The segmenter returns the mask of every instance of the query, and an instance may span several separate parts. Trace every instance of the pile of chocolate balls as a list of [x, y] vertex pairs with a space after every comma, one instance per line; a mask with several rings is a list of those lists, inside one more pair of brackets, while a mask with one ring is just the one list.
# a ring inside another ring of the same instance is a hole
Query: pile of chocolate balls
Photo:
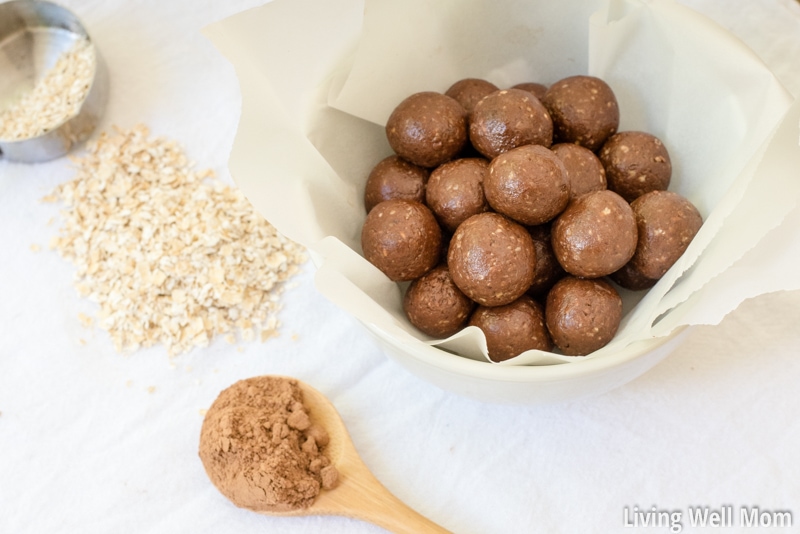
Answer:
[[548, 87], [530, 82], [502, 90], [486, 80], [471, 78], [458, 81], [444, 93], [423, 92], [410, 95], [395, 108], [386, 125], [386, 136], [395, 154], [377, 163], [367, 179], [364, 198], [367, 215], [361, 234], [363, 256], [395, 282], [410, 281], [402, 303], [410, 323], [429, 336], [444, 339], [468, 325], [482, 329], [492, 361], [504, 361], [532, 348], [575, 356], [586, 355], [606, 345], [619, 329], [623, 302], [615, 285], [636, 291], [651, 288], [683, 253], [703, 223], [700, 213], [686, 198], [668, 190], [672, 171], [669, 153], [659, 138], [641, 131], [619, 131], [619, 107], [611, 87], [599, 78], [581, 75], [565, 78]]

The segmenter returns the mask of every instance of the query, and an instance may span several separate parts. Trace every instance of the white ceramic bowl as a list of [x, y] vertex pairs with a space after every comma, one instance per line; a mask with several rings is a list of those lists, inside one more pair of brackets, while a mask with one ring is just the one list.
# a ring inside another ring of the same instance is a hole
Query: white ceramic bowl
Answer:
[[[230, 162], [231, 175], [256, 208], [285, 235], [305, 245], [324, 263], [316, 280], [324, 295], [359, 319], [394, 360], [424, 380], [458, 394], [490, 402], [521, 403], [555, 402], [601, 394], [635, 379], [669, 355], [687, 336], [686, 328], [666, 338], [644, 338], [619, 351], [552, 366], [507, 366], [461, 357], [431, 346], [400, 328], [402, 297], [384, 277], [375, 278], [366, 261], [358, 257], [364, 180], [373, 164], [389, 154], [382, 125], [397, 102], [416, 91], [445, 88], [461, 77], [484, 77], [505, 88], [525, 79], [549, 82], [585, 71], [606, 79], [616, 92], [622, 115], [621, 130], [645, 130], [661, 138], [675, 156], [671, 189], [691, 199], [708, 221], [740, 177], [747, 178], [746, 166], [793, 100], [756, 56], [723, 29], [669, 0], [526, 2], [511, 0], [470, 0], [469, 4], [423, 1], [329, 0], [318, 14], [309, 15], [296, 4], [275, 2], [214, 26], [208, 33], [236, 67], [243, 94], [242, 115]], [[686, 292], [701, 289], [715, 261], [730, 266], [739, 251], [728, 242], [724, 248], [691, 260], [706, 267], [698, 277], [687, 271], [679, 286]], [[695, 248], [702, 253], [718, 226], [711, 224]], [[688, 301], [684, 293], [672, 294], [672, 307]], [[326, 245], [326, 235], [337, 239], [341, 247]], [[487, 11], [504, 17], [482, 19]], [[675, 268], [668, 285], [682, 273]], [[303, 19], [302, 29], [288, 22]], [[726, 220], [724, 209], [714, 221]], [[745, 246], [737, 233], [736, 246]], [[496, 31], [484, 31], [491, 22]]]

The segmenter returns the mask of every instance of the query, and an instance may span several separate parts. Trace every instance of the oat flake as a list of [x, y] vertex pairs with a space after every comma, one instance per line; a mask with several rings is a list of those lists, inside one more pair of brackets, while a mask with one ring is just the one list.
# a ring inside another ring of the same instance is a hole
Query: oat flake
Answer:
[[279, 300], [283, 282], [296, 273], [306, 258], [304, 249], [280, 234], [258, 214], [239, 191], [212, 179], [212, 171], [195, 171], [176, 142], [150, 137], [147, 127], [140, 125], [128, 130], [101, 134], [95, 142], [88, 144], [86, 156], [73, 159], [78, 171], [72, 180], [57, 187], [52, 195], [64, 203], [63, 224], [50, 246], [77, 266], [76, 286], [80, 294], [99, 304], [98, 324], [109, 332], [117, 350], [126, 352], [158, 343], [165, 345], [171, 356], [208, 344], [215, 335], [231, 336], [235, 331], [245, 340], [277, 336]]

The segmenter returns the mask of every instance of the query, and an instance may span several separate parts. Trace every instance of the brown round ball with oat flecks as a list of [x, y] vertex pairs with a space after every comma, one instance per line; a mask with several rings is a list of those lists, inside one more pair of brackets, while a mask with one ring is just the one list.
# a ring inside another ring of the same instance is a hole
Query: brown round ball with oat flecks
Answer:
[[508, 305], [492, 307], [479, 306], [472, 315], [469, 321], [469, 326], [476, 326], [482, 330], [486, 339], [489, 357], [493, 361], [498, 362], [508, 360], [528, 350], [536, 350], [551, 351], [554, 345], [546, 326], [544, 308], [537, 302], [528, 296], [524, 295]]
[[541, 100], [552, 118], [554, 130], [554, 139], [556, 143], [576, 143], [594, 152], [618, 129], [620, 116], [618, 103], [613, 91], [605, 81], [591, 76], [579, 75], [565, 78], [551, 85]]
[[418, 278], [438, 264], [442, 240], [441, 230], [431, 211], [421, 203], [400, 199], [386, 200], [377, 205], [369, 212], [362, 228], [361, 241], [364, 257], [394, 281], [408, 281]]
[[557, 283], [548, 293], [545, 309], [546, 323], [555, 345], [567, 356], [584, 356], [607, 345], [617, 332], [622, 316], [622, 299], [612, 285], [601, 279], [584, 279], [568, 276]]
[[602, 163], [596, 155], [587, 148], [571, 143], [559, 143], [551, 147], [552, 152], [563, 162], [566, 169], [570, 188], [570, 199], [574, 199], [586, 193], [607, 189], [606, 173]]
[[638, 243], [634, 254], [630, 261], [631, 266], [644, 276], [655, 279], [660, 279], [685, 251], [703, 224], [702, 216], [694, 205], [687, 199], [678, 193], [670, 191], [653, 191], [639, 197], [631, 203], [638, 230]]
[[608, 139], [598, 153], [600, 159], [606, 171], [608, 188], [618, 193], [629, 202], [633, 202], [638, 197], [651, 191], [667, 190], [671, 180], [672, 169], [670, 157], [666, 148], [659, 138], [649, 133], [637, 131], [626, 131], [617, 133]]
[[547, 148], [537, 145], [524, 145], [505, 152], [492, 160], [484, 184], [484, 191], [489, 205], [498, 212], [526, 225], [537, 225], [550, 221], [563, 211], [569, 200], [569, 186], [566, 169], [560, 159]]
[[444, 229], [454, 232], [461, 223], [473, 215], [490, 210], [486, 199], [483, 186], [485, 177], [488, 171], [489, 162], [482, 158], [465, 158], [450, 161], [436, 168], [431, 174], [425, 193], [426, 203], [432, 211]]
[[422, 167], [433, 168], [451, 159], [462, 150], [467, 141], [467, 114], [461, 105], [454, 99], [443, 94], [431, 91], [416, 93], [406, 98], [394, 109], [387, 122], [385, 129], [388, 142], [396, 154], [414, 164]]
[[417, 328], [426, 334], [436, 338], [446, 338], [458, 332], [466, 323], [475, 305], [473, 301], [463, 294], [454, 283], [446, 265], [441, 265], [436, 267], [411, 283], [406, 291], [403, 302], [403, 309], [410, 322]]
[[620, 269], [609, 275], [609, 278], [619, 286], [632, 291], [641, 291], [652, 288], [659, 280], [650, 278], [645, 276], [633, 266], [630, 261]]
[[534, 279], [527, 292], [531, 297], [540, 297], [546, 295], [555, 283], [566, 275], [566, 273], [558, 261], [553, 251], [551, 237], [551, 224], [545, 224], [529, 227], [528, 231], [533, 241], [535, 250]]
[[519, 146], [533, 144], [548, 147], [552, 144], [553, 124], [549, 114], [540, 101], [529, 92], [519, 89], [507, 89], [492, 93], [478, 102], [470, 116], [469, 125], [469, 138], [475, 148], [486, 157], [490, 159]]
[[486, 212], [469, 218], [459, 226], [450, 242], [447, 261], [453, 281], [466, 295], [479, 304], [486, 306], [497, 306], [511, 303], [526, 292], [534, 277], [535, 249], [531, 238], [525, 228], [502, 215], [492, 212]]
[[559, 262], [568, 273], [585, 278], [596, 278], [610, 274], [619, 269], [629, 261], [636, 250], [638, 233], [636, 221], [630, 205], [619, 195], [609, 190], [604, 190], [586, 194], [572, 201], [552, 225], [552, 242], [554, 252]]
[[515, 85], [511, 88], [519, 89], [527, 91], [531, 93], [537, 98], [541, 100], [548, 88], [544, 85], [540, 83], [532, 82], [524, 82]]
[[369, 212], [375, 205], [386, 200], [397, 199], [405, 199], [425, 203], [425, 187], [429, 174], [429, 170], [410, 163], [395, 155], [383, 159], [373, 168], [368, 177], [365, 187], [364, 200], [366, 211]]
[[444, 94], [459, 102], [468, 114], [473, 111], [475, 104], [489, 94], [499, 90], [497, 86], [486, 80], [477, 78], [465, 78], [454, 83]]

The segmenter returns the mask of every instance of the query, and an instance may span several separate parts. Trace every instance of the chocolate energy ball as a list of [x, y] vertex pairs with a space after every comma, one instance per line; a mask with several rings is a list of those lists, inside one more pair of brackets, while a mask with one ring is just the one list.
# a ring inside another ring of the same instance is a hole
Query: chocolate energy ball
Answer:
[[369, 213], [362, 228], [361, 241], [364, 257], [394, 281], [406, 281], [418, 278], [438, 264], [442, 238], [441, 230], [431, 211], [421, 203], [400, 199], [383, 201], [374, 207]]
[[618, 193], [629, 202], [648, 192], [658, 190], [666, 190], [670, 182], [672, 169], [669, 155], [666, 148], [658, 138], [646, 132], [632, 131], [618, 132], [609, 138], [598, 153], [606, 172], [608, 188]]
[[534, 274], [535, 251], [532, 239], [524, 227], [497, 213], [487, 212], [473, 216], [460, 225], [451, 240], [448, 253], [448, 264], [454, 283], [471, 299], [484, 306], [498, 306], [511, 303], [526, 292], [532, 282]]
[[606, 173], [602, 163], [596, 155], [587, 148], [571, 143], [559, 143], [551, 147], [552, 152], [563, 162], [566, 169], [570, 188], [570, 199], [575, 198], [589, 192], [607, 189]]
[[614, 337], [620, 324], [622, 313], [622, 299], [612, 285], [601, 279], [584, 279], [568, 276], [557, 283], [548, 294], [545, 308], [546, 324], [555, 344], [565, 355], [576, 356], [586, 355], [604, 346]]
[[604, 190], [586, 194], [570, 202], [567, 208], [554, 222], [552, 228], [552, 242], [554, 252], [559, 262], [568, 273], [585, 278], [595, 278], [607, 275], [619, 269], [632, 258], [637, 245], [637, 226], [633, 211], [628, 203], [615, 192]]
[[489, 167], [489, 162], [482, 158], [467, 158], [450, 161], [436, 168], [431, 174], [425, 194], [428, 207], [433, 211], [437, 219], [444, 228], [452, 232], [464, 221], [473, 215], [487, 211], [489, 207], [485, 197], [483, 183]]
[[412, 95], [401, 102], [390, 115], [385, 128], [388, 141], [393, 150], [400, 156], [414, 164], [424, 167], [435, 167], [453, 158], [464, 146], [467, 140], [467, 115], [462, 106], [451, 97], [435, 92], [421, 92]]
[[561, 160], [545, 147], [536, 145], [524, 145], [501, 154], [492, 160], [484, 184], [484, 191], [488, 202], [493, 209], [521, 223], [528, 225], [538, 225], [551, 220], [564, 210], [569, 200], [570, 193], [566, 169]]
[[476, 326], [482, 330], [485, 336], [490, 359], [497, 362], [510, 359], [528, 350], [535, 349], [549, 351], [553, 349], [553, 343], [546, 326], [543, 307], [537, 302], [527, 296], [523, 295], [513, 302], [504, 306], [490, 307], [479, 306], [475, 311], [469, 321], [469, 326]]
[[403, 308], [411, 323], [424, 333], [437, 338], [449, 337], [459, 331], [466, 323], [475, 304], [465, 295], [458, 288], [453, 282], [448, 269], [446, 265], [439, 265], [410, 284], [405, 294], [403, 302]]
[[389, 156], [381, 161], [373, 168], [368, 177], [365, 188], [364, 199], [365, 207], [368, 212], [377, 204], [386, 200], [395, 199], [405, 199], [425, 203], [425, 184], [428, 179], [429, 173], [427, 169], [412, 164], [397, 156]]
[[474, 78], [467, 78], [455, 82], [444, 94], [454, 99], [460, 103], [467, 113], [471, 113], [476, 103], [489, 94], [500, 89], [490, 82], [482, 79]]
[[533, 241], [535, 250], [534, 279], [527, 292], [530, 296], [535, 297], [545, 296], [555, 283], [566, 275], [566, 273], [558, 261], [553, 251], [551, 239], [551, 224], [544, 224], [527, 228]]
[[603, 80], [595, 77], [579, 75], [562, 79], [551, 86], [541, 100], [553, 120], [555, 142], [575, 143], [594, 151], [601, 147], [605, 140], [617, 131], [619, 124], [619, 107], [613, 91]]
[[631, 205], [638, 229], [638, 243], [633, 256], [630, 261], [631, 266], [644, 276], [655, 279], [660, 279], [685, 251], [703, 224], [702, 216], [691, 202], [677, 193], [669, 191], [652, 191], [637, 198]]
[[658, 279], [649, 278], [645, 276], [632, 265], [630, 261], [620, 269], [609, 275], [610, 279], [621, 287], [634, 291], [639, 291], [651, 288], [658, 282]]
[[551, 118], [540, 101], [529, 92], [519, 89], [508, 89], [491, 93], [476, 104], [470, 116], [469, 137], [474, 147], [481, 153], [491, 159], [502, 153], [522, 145], [533, 144], [549, 147], [552, 143], [553, 125]]
[[519, 89], [527, 91], [531, 93], [537, 98], [541, 100], [547, 90], [547, 86], [539, 83], [531, 82], [526, 82], [514, 85], [512, 88]]

